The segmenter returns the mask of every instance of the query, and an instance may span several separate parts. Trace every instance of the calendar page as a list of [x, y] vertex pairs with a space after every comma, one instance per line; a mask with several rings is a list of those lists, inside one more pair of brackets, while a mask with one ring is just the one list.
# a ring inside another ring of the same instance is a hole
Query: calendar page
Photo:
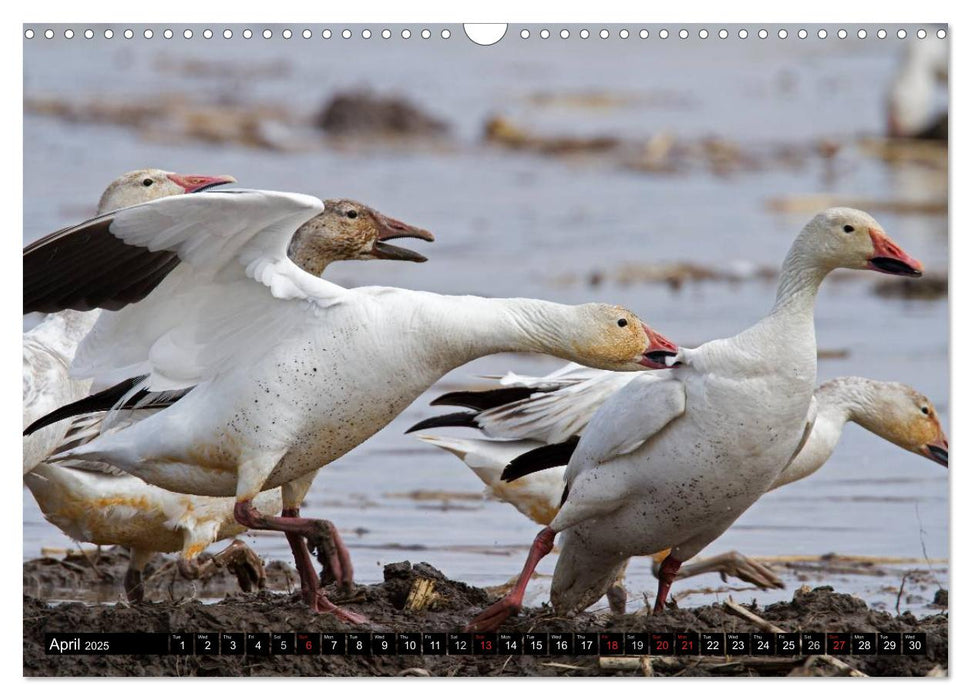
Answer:
[[526, 24], [343, 23], [71, 24], [23, 24], [23, 673], [27, 676], [948, 676], [949, 568], [949, 24], [530, 23]]

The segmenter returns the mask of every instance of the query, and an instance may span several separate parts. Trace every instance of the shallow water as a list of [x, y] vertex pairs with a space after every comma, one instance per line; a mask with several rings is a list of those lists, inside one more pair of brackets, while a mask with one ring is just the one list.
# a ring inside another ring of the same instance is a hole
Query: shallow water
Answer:
[[[684, 261], [719, 267], [741, 263], [777, 265], [808, 214], [780, 215], [765, 207], [772, 197], [825, 192], [884, 200], [945, 198], [944, 177], [922, 165], [889, 164], [863, 155], [851, 143], [857, 135], [879, 135], [883, 125], [881, 104], [903, 42], [737, 42], [611, 41], [523, 42], [514, 28], [499, 46], [486, 51], [460, 40], [423, 42], [340, 40], [202, 43], [28, 42], [25, 49], [25, 97], [132, 98], [168, 93], [249, 102], [283, 101], [298, 113], [313, 113], [336, 89], [360, 86], [396, 91], [454, 126], [450, 142], [444, 148], [326, 148], [284, 153], [243, 147], [147, 141], [134, 130], [25, 115], [25, 242], [89, 215], [104, 185], [123, 171], [149, 165], [185, 172], [232, 172], [242, 185], [356, 198], [437, 233], [426, 265], [342, 263], [327, 275], [339, 284], [381, 284], [493, 296], [538, 296], [568, 303], [602, 300], [627, 305], [672, 339], [689, 346], [736, 332], [761, 316], [772, 303], [774, 286], [760, 281], [688, 284], [678, 292], [660, 284], [617, 286], [608, 275], [621, 264]], [[516, 573], [536, 527], [507, 505], [478, 498], [426, 501], [400, 496], [419, 489], [478, 494], [481, 484], [456, 458], [401, 434], [411, 423], [435, 413], [427, 401], [482, 374], [550, 371], [558, 362], [546, 358], [504, 355], [486, 358], [454, 371], [378, 435], [323, 471], [308, 497], [304, 513], [333, 519], [345, 533], [360, 581], [379, 581], [382, 564], [404, 558], [429, 561], [452, 577], [479, 585], [497, 585]], [[949, 554], [947, 471], [850, 425], [830, 463], [816, 476], [765, 496], [706, 552], [735, 549], [751, 555], [844, 554], [938, 559]], [[946, 300], [911, 302], [873, 296], [874, 274], [860, 273], [826, 283], [816, 310], [819, 348], [848, 351], [844, 357], [820, 361], [819, 380], [850, 374], [908, 382], [932, 398], [948, 425], [948, 308]], [[666, 128], [687, 139], [714, 134], [747, 145], [787, 143], [802, 147], [823, 136], [846, 143], [830, 173], [818, 158], [801, 165], [719, 177], [702, 168], [675, 175], [637, 173], [606, 159], [561, 159], [510, 152], [478, 142], [483, 121], [499, 113], [540, 133], [610, 134], [641, 138]], [[947, 268], [948, 253], [946, 217], [874, 212], [891, 236], [933, 270]], [[200, 77], [170, 67], [189, 58], [224, 62], [228, 68], [280, 64], [283, 73], [245, 83], [239, 78]], [[917, 564], [889, 569], [885, 576], [852, 576], [835, 580], [838, 588], [893, 604], [902, 569], [927, 567]], [[38, 556], [41, 546], [70, 544], [42, 516], [24, 491], [24, 557]], [[539, 96], [594, 92], [617, 97], [605, 106], [582, 107]], [[628, 569], [632, 600], [655, 588], [647, 560]], [[284, 539], [260, 535], [249, 539], [266, 557], [287, 558]], [[608, 273], [600, 287], [560, 283], [571, 272], [582, 280], [595, 271]], [[795, 577], [787, 574], [790, 591], [752, 594], [763, 602], [790, 596]], [[532, 601], [543, 601], [549, 579], [539, 579]], [[681, 589], [719, 583], [712, 575]], [[552, 556], [539, 569], [552, 573]]]

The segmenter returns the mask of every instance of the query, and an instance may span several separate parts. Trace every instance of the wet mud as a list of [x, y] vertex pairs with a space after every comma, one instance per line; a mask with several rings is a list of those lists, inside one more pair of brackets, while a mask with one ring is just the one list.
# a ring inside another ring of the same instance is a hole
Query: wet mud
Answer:
[[[924, 632], [928, 641], [924, 656], [842, 656], [834, 663], [823, 657], [734, 657], [426, 656], [56, 656], [45, 654], [43, 639], [46, 632], [400, 632], [456, 632], [495, 598], [497, 593], [449, 579], [429, 564], [402, 562], [386, 565], [382, 584], [360, 586], [340, 604], [369, 618], [368, 626], [353, 626], [331, 616], [312, 613], [295, 594], [266, 590], [251, 594], [231, 593], [214, 604], [191, 598], [165, 599], [134, 606], [119, 602], [113, 604], [57, 603], [37, 597], [24, 588], [24, 674], [30, 676], [441, 676], [836, 676], [857, 672], [872, 676], [946, 676], [948, 664], [948, 617], [946, 612], [918, 619], [907, 612], [897, 615], [871, 609], [864, 600], [823, 587], [798, 589], [791, 600], [763, 607], [744, 606], [764, 621], [786, 631]], [[718, 604], [688, 609], [670, 608], [655, 616], [639, 612], [616, 617], [602, 612], [586, 612], [571, 618], [555, 617], [549, 608], [526, 608], [502, 628], [510, 632], [755, 632], [761, 627]], [[46, 559], [24, 563], [25, 580], [54, 587], [56, 568]], [[97, 576], [76, 560], [67, 560], [77, 567], [75, 585], [88, 586]], [[124, 558], [113, 552], [102, 564], [103, 570], [123, 574]], [[286, 566], [272, 565], [271, 587], [289, 582]], [[937, 595], [946, 605], [946, 590]]]

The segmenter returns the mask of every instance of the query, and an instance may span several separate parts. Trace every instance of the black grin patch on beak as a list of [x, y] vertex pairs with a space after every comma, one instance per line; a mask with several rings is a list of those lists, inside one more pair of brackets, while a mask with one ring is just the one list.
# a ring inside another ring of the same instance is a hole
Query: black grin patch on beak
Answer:
[[[376, 257], [381, 259], [392, 260], [418, 262], [423, 262], [428, 261], [426, 257], [416, 252], [403, 247], [393, 245], [386, 243], [385, 240], [375, 242], [372, 247], [372, 254]], [[394, 238], [407, 237], [405, 234], [401, 236], [394, 236]]]
[[875, 257], [870, 259], [871, 265], [879, 270], [888, 274], [917, 278], [922, 277], [922, 272], [899, 260], [894, 258], [884, 257]]
[[948, 451], [935, 445], [928, 445], [927, 447], [930, 455], [933, 460], [946, 467], [948, 466]]
[[187, 194], [193, 194], [206, 191], [211, 189], [229, 184], [235, 184], [227, 181], [215, 181], [192, 190], [192, 191]]
[[679, 361], [671, 365], [667, 365], [665, 358], [670, 357], [676, 357], [677, 352], [662, 350], [658, 350], [643, 354], [645, 358], [654, 363], [663, 366], [668, 366], [673, 367], [680, 366], [681, 362]]

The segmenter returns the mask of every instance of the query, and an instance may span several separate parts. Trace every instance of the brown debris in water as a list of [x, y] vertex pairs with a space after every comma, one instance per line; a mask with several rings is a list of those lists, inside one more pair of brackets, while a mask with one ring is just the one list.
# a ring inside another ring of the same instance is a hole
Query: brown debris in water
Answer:
[[153, 65], [159, 72], [173, 74], [192, 79], [210, 79], [217, 78], [221, 81], [246, 81], [248, 84], [261, 79], [274, 80], [287, 78], [294, 72], [291, 63], [282, 59], [275, 59], [264, 61], [255, 60], [251, 55], [245, 62], [229, 59], [223, 60], [198, 57], [181, 58], [168, 55], [160, 55]]
[[796, 194], [770, 198], [765, 204], [769, 211], [787, 214], [813, 214], [824, 209], [837, 206], [851, 207], [872, 213], [883, 212], [905, 215], [946, 215], [948, 211], [948, 203], [945, 191], [943, 198], [936, 199], [911, 200], [895, 199], [881, 199], [843, 194]]
[[914, 279], [899, 277], [890, 278], [877, 282], [873, 288], [874, 293], [881, 297], [912, 300], [934, 300], [948, 297], [948, 276], [946, 272], [926, 272], [922, 277]]
[[285, 104], [242, 103], [231, 97], [202, 101], [177, 93], [128, 100], [96, 96], [85, 100], [68, 99], [58, 96], [25, 98], [24, 113], [43, 115], [69, 122], [119, 126], [134, 129], [146, 140], [168, 143], [191, 141], [282, 151], [322, 149], [329, 141], [320, 134], [321, 129], [336, 138], [330, 145], [341, 148], [346, 137], [385, 136], [399, 141], [404, 138], [442, 136], [450, 129], [447, 123], [422, 111], [403, 98], [378, 96], [363, 92], [335, 94], [316, 116], [291, 111]]
[[862, 153], [868, 156], [882, 159], [890, 163], [902, 163], [919, 164], [935, 170], [947, 171], [948, 161], [948, 149], [946, 141], [940, 141], [899, 138], [878, 138], [868, 137], [860, 140], [857, 145]]
[[219, 144], [230, 144], [254, 148], [284, 150], [294, 147], [300, 120], [281, 105], [222, 103], [200, 103], [180, 94], [170, 94], [152, 98], [126, 100], [98, 97], [83, 101], [75, 101], [59, 97], [27, 98], [24, 102], [24, 113], [40, 114], [70, 122], [121, 126], [136, 129], [145, 139], [166, 142], [198, 141]]
[[353, 136], [416, 137], [443, 136], [449, 131], [449, 126], [444, 120], [428, 114], [403, 97], [379, 95], [366, 91], [336, 93], [326, 104], [314, 120], [314, 126], [334, 136]]
[[612, 150], [620, 145], [620, 140], [610, 136], [579, 137], [563, 136], [544, 136], [532, 133], [501, 116], [495, 116], [488, 119], [484, 127], [484, 141], [515, 150], [521, 150], [553, 155], [562, 155], [588, 153], [600, 153]]
[[673, 109], [688, 109], [698, 105], [691, 93], [660, 89], [644, 92], [623, 93], [600, 90], [572, 91], [568, 92], [540, 91], [529, 94], [525, 99], [532, 106], [549, 109], [592, 110], [600, 111], [631, 107]]
[[687, 284], [703, 282], [729, 282], [734, 283], [755, 280], [768, 282], [774, 281], [777, 275], [777, 269], [770, 266], [744, 262], [730, 263], [721, 267], [708, 266], [686, 261], [679, 262], [647, 263], [636, 262], [623, 264], [611, 271], [596, 269], [591, 271], [583, 278], [573, 273], [567, 273], [554, 278], [550, 281], [557, 286], [570, 286], [583, 283], [591, 287], [597, 287], [606, 282], [624, 286], [643, 284], [664, 284], [674, 291], [679, 291]]

